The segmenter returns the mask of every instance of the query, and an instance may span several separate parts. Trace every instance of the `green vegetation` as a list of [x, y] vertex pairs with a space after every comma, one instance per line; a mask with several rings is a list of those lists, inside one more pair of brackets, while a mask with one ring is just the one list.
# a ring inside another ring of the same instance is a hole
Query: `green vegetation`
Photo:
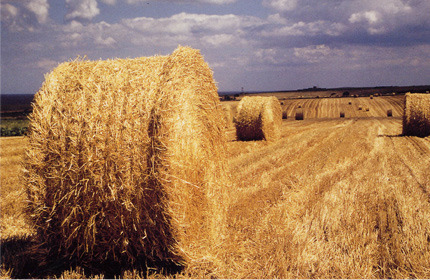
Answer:
[[0, 126], [1, 132], [0, 136], [2, 137], [9, 136], [24, 136], [28, 129], [29, 120], [12, 119], [10, 120], [1, 120], [1, 122]]

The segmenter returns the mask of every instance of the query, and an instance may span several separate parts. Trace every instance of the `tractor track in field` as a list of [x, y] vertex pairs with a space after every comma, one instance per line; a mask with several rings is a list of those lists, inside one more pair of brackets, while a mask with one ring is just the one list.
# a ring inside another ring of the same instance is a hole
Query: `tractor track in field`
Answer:
[[[408, 172], [410, 176], [415, 182], [419, 188], [426, 197], [428, 202], [430, 203], [430, 193], [427, 189], [425, 185], [414, 171], [414, 169], [410, 164], [412, 159], [406, 159], [402, 155], [406, 154], [400, 150], [402, 149], [397, 149], [393, 139], [391, 139], [391, 145], [393, 146], [395, 151], [400, 151], [394, 153], [400, 162]], [[423, 157], [424, 161], [427, 159], [427, 162], [423, 163], [428, 165], [430, 164], [429, 159], [430, 151], [426, 145], [422, 143], [423, 139], [417, 139], [417, 137], [412, 137], [408, 136], [404, 137], [406, 144], [408, 143]]]

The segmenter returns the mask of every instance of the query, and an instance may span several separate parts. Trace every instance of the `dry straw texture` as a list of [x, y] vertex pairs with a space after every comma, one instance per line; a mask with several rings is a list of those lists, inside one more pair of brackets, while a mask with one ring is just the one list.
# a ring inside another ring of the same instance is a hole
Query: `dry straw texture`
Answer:
[[273, 96], [269, 97], [265, 97], [257, 96], [253, 97], [245, 96], [240, 102], [237, 109], [237, 113], [235, 121], [237, 139], [242, 141], [257, 140], [265, 140], [270, 141], [279, 139], [280, 135], [280, 129], [282, 122], [282, 110], [279, 102], [277, 98]]
[[153, 263], [189, 264], [202, 257], [222, 234], [216, 226], [223, 222], [223, 210], [215, 204], [223, 200], [225, 134], [222, 110], [212, 72], [198, 51], [187, 47], [180, 47], [170, 55], [132, 59], [122, 59], [102, 61], [74, 61], [61, 64], [48, 75], [40, 91], [36, 94], [31, 117], [31, 130], [25, 162], [25, 181], [29, 203], [28, 209], [40, 240], [55, 256], [69, 258], [84, 266], [103, 261], [125, 264]]
[[233, 109], [231, 105], [226, 105], [222, 107], [224, 112], [225, 123], [225, 127], [228, 128], [230, 128], [234, 126], [233, 117], [234, 119], [234, 114]]
[[407, 93], [405, 96], [405, 100], [403, 120], [403, 135], [416, 136], [423, 137], [430, 136], [430, 94], [415, 94]]

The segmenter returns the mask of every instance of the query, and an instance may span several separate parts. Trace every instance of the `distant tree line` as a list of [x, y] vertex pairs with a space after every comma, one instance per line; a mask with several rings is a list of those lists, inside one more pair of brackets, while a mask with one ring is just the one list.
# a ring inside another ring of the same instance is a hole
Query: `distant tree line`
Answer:
[[0, 137], [17, 136], [22, 136], [26, 134], [28, 130], [28, 127], [1, 127]]

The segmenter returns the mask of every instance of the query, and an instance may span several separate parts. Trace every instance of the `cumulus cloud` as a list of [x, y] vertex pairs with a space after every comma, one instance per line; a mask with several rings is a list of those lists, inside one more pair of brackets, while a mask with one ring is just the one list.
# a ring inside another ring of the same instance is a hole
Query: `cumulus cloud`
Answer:
[[59, 63], [57, 61], [50, 59], [44, 58], [36, 62], [35, 66], [45, 71], [49, 71], [56, 67]]
[[[157, 0], [159, 1], [175, 3], [191, 3], [196, 4], [200, 3], [211, 4], [223, 5], [224, 4], [230, 4], [235, 2], [238, 0]], [[149, 1], [147, 0], [126, 0], [126, 2], [130, 4], [145, 3], [149, 3]]]
[[108, 5], [114, 5], [118, 2], [115, 0], [101, 0], [102, 2]]
[[[255, 17], [248, 16], [226, 15], [212, 15], [200, 14], [180, 13], [167, 18], [162, 18], [158, 19], [143, 17], [123, 20], [122, 23], [129, 31], [135, 31], [144, 34], [149, 34], [155, 38], [163, 38], [169, 36], [177, 36], [184, 41], [191, 41], [196, 42], [203, 38], [212, 44], [217, 41], [225, 42], [232, 39], [227, 35], [235, 35], [239, 40], [247, 28], [261, 24], [263, 21]], [[210, 39], [211, 36], [217, 36]]]
[[[310, 72], [314, 73], [315, 77], [323, 78], [337, 86], [344, 80], [347, 85], [357, 75], [373, 77], [372, 73], [382, 73], [393, 66], [403, 70], [402, 66], [424, 69], [429, 60], [430, 32], [428, 28], [430, 21], [426, 11], [430, 10], [430, 0], [329, 0], [320, 1], [310, 0], [257, 0], [264, 12], [254, 10], [253, 14], [267, 14], [267, 17], [246, 15], [246, 8], [239, 14], [216, 14], [228, 8], [215, 6], [237, 2], [232, 0], [66, 0], [67, 11], [63, 11], [66, 22], [49, 17], [49, 0], [1, 0], [2, 28], [17, 31], [36, 30], [38, 36], [25, 36], [18, 34], [21, 41], [26, 38], [20, 48], [7, 43], [1, 51], [5, 58], [28, 54], [22, 64], [28, 63], [34, 71], [47, 71], [58, 61], [64, 61], [79, 55], [86, 55], [91, 59], [119, 57], [131, 57], [170, 53], [178, 44], [187, 45], [200, 49], [221, 83], [221, 87], [239, 84], [253, 90], [268, 89], [265, 85], [274, 85], [273, 89], [298, 88], [301, 82], [307, 88], [312, 78]], [[105, 17], [97, 5], [117, 5], [122, 14], [133, 7], [128, 4], [144, 4], [145, 16], [121, 19]], [[168, 5], [172, 3], [203, 4], [206, 12], [215, 7], [213, 14], [195, 13], [196, 5], [171, 5], [178, 9], [169, 10], [168, 16], [150, 16], [151, 4], [156, 2]], [[420, 71], [421, 82], [426, 71]], [[408, 43], [414, 48], [402, 48]], [[5, 64], [2, 59], [2, 70]], [[18, 37], [12, 37], [16, 42]]]
[[16, 31], [21, 30], [23, 29], [18, 22], [18, 18], [19, 10], [16, 6], [6, 3], [6, 4], [1, 3], [1, 19], [2, 23], [12, 30]]
[[294, 48], [294, 56], [298, 58], [302, 59], [306, 62], [311, 63], [315, 63], [325, 59], [331, 52], [331, 51], [330, 47], [323, 45], [319, 45], [317, 46], [310, 46], [299, 48]]
[[270, 7], [282, 12], [283, 11], [292, 11], [297, 8], [298, 2], [297, 0], [263, 0], [263, 5]]
[[66, 0], [66, 3], [68, 8], [68, 12], [66, 15], [66, 19], [79, 19], [90, 20], [101, 13], [98, 7], [97, 0]]
[[26, 8], [33, 13], [34, 13], [39, 23], [45, 23], [48, 17], [49, 13], [49, 5], [48, 0], [31, 0], [33, 1], [28, 1], [27, 5], [26, 3]]
[[5, 27], [10, 30], [16, 32], [27, 30], [28, 31], [34, 31], [37, 26], [41, 24], [45, 24], [49, 17], [49, 5], [48, 0], [25, 0], [23, 1], [4, 1], [4, 3], [1, 3], [1, 20]]

